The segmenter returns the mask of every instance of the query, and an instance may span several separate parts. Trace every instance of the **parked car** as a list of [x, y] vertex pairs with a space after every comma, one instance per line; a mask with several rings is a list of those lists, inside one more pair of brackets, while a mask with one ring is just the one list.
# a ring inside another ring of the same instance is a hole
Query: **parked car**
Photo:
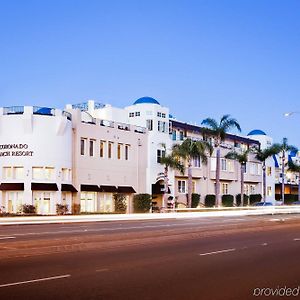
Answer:
[[296, 201], [291, 204], [293, 205], [300, 205], [300, 201]]
[[258, 202], [253, 205], [257, 207], [274, 206], [273, 205], [273, 203], [271, 202]]

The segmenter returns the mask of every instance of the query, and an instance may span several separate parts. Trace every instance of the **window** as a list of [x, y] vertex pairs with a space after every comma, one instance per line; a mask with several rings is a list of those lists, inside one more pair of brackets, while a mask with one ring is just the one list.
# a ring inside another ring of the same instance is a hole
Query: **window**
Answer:
[[248, 184], [244, 184], [244, 194], [249, 195], [250, 193], [250, 186]]
[[200, 157], [198, 157], [200, 156], [196, 157], [193, 159], [193, 163], [194, 167], [200, 168]]
[[6, 179], [12, 179], [12, 168], [10, 167], [3, 167], [3, 178]]
[[172, 140], [175, 141], [176, 141], [176, 137], [177, 139], [176, 134], [176, 130], [172, 130]]
[[161, 112], [157, 112], [157, 116], [160, 117], [162, 116]]
[[105, 154], [105, 148], [106, 142], [104, 141], [100, 141], [100, 157], [102, 157], [103, 158]]
[[66, 168], [62, 168], [62, 181], [71, 181], [71, 169]]
[[44, 175], [43, 168], [41, 167], [33, 167], [32, 170], [32, 175], [33, 179], [39, 179], [37, 180], [44, 179]]
[[135, 112], [135, 116], [140, 116], [140, 112]]
[[130, 146], [129, 145], [125, 145], [125, 160], [129, 160], [129, 148]]
[[90, 140], [89, 143], [89, 156], [93, 157], [94, 156], [95, 140]]
[[23, 179], [24, 177], [24, 168], [22, 167], [14, 167], [13, 170], [14, 176], [13, 174], [14, 178], [15, 179]]
[[80, 150], [81, 148], [80, 152], [82, 156], [85, 155], [85, 151], [86, 139], [82, 138], [81, 137], [81, 141], [80, 148], [81, 146]]
[[186, 193], [186, 181], [184, 180], [178, 180], [178, 192], [181, 193]]
[[254, 185], [250, 185], [250, 194], [255, 194], [256, 188], [256, 186]]
[[157, 152], [157, 163], [160, 163], [161, 162], [161, 158], [165, 156], [165, 151], [163, 150], [158, 149]]
[[167, 131], [166, 128], [166, 122], [162, 121], [158, 121], [158, 131], [161, 132], [166, 132]]
[[130, 112], [129, 115], [129, 117], [134, 117], [134, 112]]
[[117, 149], [117, 158], [120, 159], [121, 159], [122, 147], [123, 149], [122, 145], [123, 146], [122, 144], [118, 144]]
[[272, 188], [273, 187], [269, 186], [267, 188], [267, 196], [272, 196]]
[[234, 172], [234, 162], [231, 160], [227, 160], [227, 170], [230, 172]]
[[112, 157], [113, 142], [109, 142], [108, 145], [108, 158], [111, 159]]
[[184, 137], [184, 133], [185, 132], [181, 131], [179, 133], [179, 140], [182, 141], [183, 141]]
[[153, 120], [152, 119], [148, 119], [147, 121], [146, 119], [146, 126], [149, 131], [152, 131], [153, 129]]
[[259, 175], [258, 164], [256, 163], [251, 163], [250, 166], [250, 174], [253, 175]]
[[221, 159], [221, 171], [227, 171], [227, 164], [226, 159]]
[[229, 187], [228, 183], [222, 183], [221, 187], [222, 191], [223, 196], [224, 195], [228, 195], [228, 185]]
[[52, 180], [54, 177], [54, 168], [52, 167], [46, 167], [45, 170], [44, 175], [45, 173], [45, 179], [48, 180]]
[[266, 169], [267, 176], [272, 176], [272, 167], [268, 166]]
[[164, 113], [163, 112], [161, 116], [163, 117], [161, 118], [166, 118], [166, 114]]
[[192, 181], [192, 193], [196, 193], [196, 181]]

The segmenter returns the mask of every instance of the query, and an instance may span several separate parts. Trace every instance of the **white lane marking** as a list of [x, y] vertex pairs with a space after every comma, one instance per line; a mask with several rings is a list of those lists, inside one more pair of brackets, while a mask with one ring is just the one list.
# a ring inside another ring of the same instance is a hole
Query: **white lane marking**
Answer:
[[300, 241], [300, 238], [294, 238], [294, 241]]
[[5, 237], [0, 237], [0, 240], [11, 239], [15, 239], [16, 237], [11, 236], [7, 236]]
[[109, 270], [110, 269], [97, 269], [96, 272], [105, 272]]
[[50, 277], [43, 278], [31, 280], [18, 282], [13, 283], [9, 283], [0, 285], [0, 288], [12, 286], [21, 285], [31, 283], [45, 281], [60, 279], [66, 278], [72, 276], [69, 274], [65, 275], [62, 275]]
[[198, 254], [201, 256], [203, 256], [210, 255], [223, 253], [235, 251], [236, 249], [234, 248], [230, 248], [232, 249], [227, 249], [210, 252]]

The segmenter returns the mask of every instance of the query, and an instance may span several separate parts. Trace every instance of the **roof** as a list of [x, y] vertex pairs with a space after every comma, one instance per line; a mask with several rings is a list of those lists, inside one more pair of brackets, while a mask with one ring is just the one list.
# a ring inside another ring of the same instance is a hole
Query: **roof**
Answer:
[[247, 136], [254, 135], [265, 135], [267, 134], [263, 131], [259, 129], [255, 129], [253, 130], [247, 134], [249, 135]]
[[134, 105], [139, 104], [156, 104], [160, 105], [160, 103], [155, 99], [151, 97], [143, 97], [138, 99], [133, 103]]
[[[202, 127], [195, 125], [193, 125], [186, 123], [181, 122], [173, 120], [170, 122], [172, 123], [172, 127], [176, 127], [184, 130], [191, 131], [195, 132], [202, 133], [205, 131], [207, 132], [207, 128]], [[260, 145], [260, 142], [256, 140], [240, 136], [232, 134], [227, 133], [226, 135], [226, 139], [227, 138], [234, 141], [242, 142], [250, 144], [255, 144]]]

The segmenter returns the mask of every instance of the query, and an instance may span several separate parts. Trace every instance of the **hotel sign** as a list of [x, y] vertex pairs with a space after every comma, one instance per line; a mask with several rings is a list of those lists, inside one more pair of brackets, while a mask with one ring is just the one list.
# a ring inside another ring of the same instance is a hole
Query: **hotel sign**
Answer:
[[34, 151], [31, 151], [28, 146], [28, 144], [0, 144], [0, 157], [6, 157], [11, 156], [9, 157], [24, 156], [33, 156]]

